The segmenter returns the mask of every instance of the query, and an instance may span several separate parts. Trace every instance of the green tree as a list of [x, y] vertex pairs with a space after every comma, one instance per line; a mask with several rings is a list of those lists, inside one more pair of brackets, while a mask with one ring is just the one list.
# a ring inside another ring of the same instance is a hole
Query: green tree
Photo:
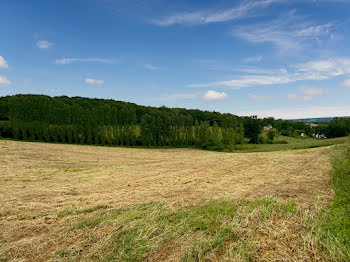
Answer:
[[238, 141], [241, 146], [244, 144], [245, 135], [244, 134], [245, 130], [243, 125], [242, 122], [239, 126]]
[[256, 116], [252, 116], [254, 117], [244, 117], [244, 132], [246, 137], [249, 138], [249, 142], [254, 144], [258, 143], [259, 134], [261, 133], [262, 129], [262, 128], [261, 124]]
[[269, 129], [271, 130], [268, 130], [267, 134], [267, 138], [271, 141], [273, 141], [276, 136], [276, 131], [273, 129]]

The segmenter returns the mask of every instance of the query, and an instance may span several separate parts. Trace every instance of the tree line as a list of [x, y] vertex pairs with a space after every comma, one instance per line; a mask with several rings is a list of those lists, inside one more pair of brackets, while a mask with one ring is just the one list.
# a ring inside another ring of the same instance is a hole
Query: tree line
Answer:
[[51, 97], [40, 95], [14, 95], [0, 98], [0, 136], [23, 140], [34, 140], [50, 142], [107, 145], [123, 145], [134, 146], [138, 145], [151, 146], [170, 146], [181, 147], [196, 146], [204, 148], [220, 148], [227, 147], [231, 148], [244, 143], [244, 123], [239, 117], [228, 114], [195, 110], [159, 108], [141, 106], [134, 104], [111, 100], [82, 98], [78, 97], [71, 98], [65, 97]]
[[[137, 105], [133, 103], [102, 99], [94, 99], [78, 97], [52, 97], [41, 95], [16, 95], [12, 96], [0, 97], [0, 137], [24, 140], [36, 140], [40, 141], [85, 144], [109, 145], [146, 146], [197, 147], [220, 150], [228, 148], [232, 149], [245, 143], [261, 143], [259, 138], [264, 126], [271, 125], [282, 135], [291, 136], [299, 136], [301, 131], [310, 136], [315, 130], [305, 123], [271, 118], [260, 119], [255, 116], [249, 117], [240, 117], [230, 114], [223, 114], [216, 112], [178, 108], [168, 108], [164, 106], [157, 108]], [[335, 120], [328, 125], [330, 137], [344, 135], [350, 133], [350, 124], [344, 120]]]

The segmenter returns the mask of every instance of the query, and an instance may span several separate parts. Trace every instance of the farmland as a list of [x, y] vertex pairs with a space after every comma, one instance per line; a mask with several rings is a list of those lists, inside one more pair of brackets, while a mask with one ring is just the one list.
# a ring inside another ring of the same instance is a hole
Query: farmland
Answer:
[[194, 1], [98, 0], [56, 1], [38, 0], [34, 1], [0, 1], [1, 40], [0, 47], [0, 262], [223, 262], [350, 262], [350, 57], [347, 43], [350, 39], [349, 20], [350, 0], [287, 1], [281, 0]]
[[245, 144], [242, 146], [237, 146], [233, 151], [240, 152], [268, 152], [284, 150], [304, 149], [321, 147], [346, 143], [349, 139], [347, 137], [343, 137], [327, 139], [305, 138], [299, 138], [283, 136], [280, 135], [274, 138], [273, 144]]
[[305, 149], [269, 152], [237, 153], [225, 153], [185, 149], [154, 149], [107, 147], [24, 142], [0, 140], [0, 261], [77, 261], [251, 261], [326, 261], [332, 258], [337, 259], [335, 254], [325, 249], [318, 241], [316, 215], [335, 197], [331, 187], [332, 157], [342, 146], [321, 147]]

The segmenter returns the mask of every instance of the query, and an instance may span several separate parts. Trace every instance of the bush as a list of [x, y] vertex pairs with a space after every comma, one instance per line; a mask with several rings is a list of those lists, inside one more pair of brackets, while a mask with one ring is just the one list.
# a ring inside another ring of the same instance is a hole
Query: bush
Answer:
[[270, 129], [267, 133], [267, 136], [269, 140], [273, 141], [273, 139], [274, 139], [276, 135], [276, 131], [274, 129]]
[[208, 148], [210, 149], [208, 150], [216, 151], [220, 151], [218, 152], [224, 151], [224, 147], [220, 146], [212, 146]]
[[265, 141], [264, 137], [260, 136], [258, 138], [258, 142], [257, 140], [258, 144], [264, 144], [265, 142]]
[[290, 135], [289, 131], [284, 129], [285, 130], [281, 130], [280, 134], [281, 132], [281, 135], [285, 136], [289, 136]]

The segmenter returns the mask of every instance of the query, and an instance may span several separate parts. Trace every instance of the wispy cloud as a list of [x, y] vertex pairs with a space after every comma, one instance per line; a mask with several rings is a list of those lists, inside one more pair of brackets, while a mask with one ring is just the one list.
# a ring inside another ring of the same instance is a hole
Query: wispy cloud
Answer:
[[8, 65], [5, 59], [1, 56], [0, 57], [0, 68], [8, 68]]
[[46, 40], [41, 40], [36, 43], [37, 47], [41, 49], [46, 50], [53, 46], [53, 43], [50, 42]]
[[228, 98], [228, 95], [224, 92], [219, 92], [211, 90], [209, 90], [203, 95], [203, 99], [208, 100], [223, 100]]
[[104, 80], [100, 80], [89, 78], [85, 78], [85, 83], [90, 84], [104, 84]]
[[275, 69], [262, 68], [253, 66], [240, 66], [242, 67], [237, 67], [232, 69], [232, 71], [237, 72], [241, 72], [251, 74], [256, 74], [275, 75], [285, 74], [288, 72], [285, 68]]
[[287, 95], [288, 100], [295, 101], [311, 101], [313, 99], [312, 96], [304, 96], [300, 97], [293, 93], [292, 94], [288, 94], [288, 97]]
[[9, 80], [4, 76], [0, 76], [0, 85], [4, 85], [8, 86], [11, 85], [11, 81]]
[[150, 64], [145, 64], [144, 67], [145, 68], [149, 70], [153, 70], [151, 71], [157, 70], [160, 68], [155, 66], [154, 66]]
[[295, 94], [288, 94], [287, 98], [289, 99], [287, 100], [294, 100], [294, 101], [298, 100], [298, 96]]
[[311, 96], [319, 95], [323, 95], [328, 93], [328, 90], [326, 89], [314, 87], [302, 87], [300, 88], [303, 94]]
[[260, 56], [251, 57], [247, 57], [249, 58], [244, 59], [244, 62], [249, 63], [257, 63], [261, 61], [263, 57], [264, 56], [258, 55]]
[[192, 84], [188, 86], [191, 87], [228, 87], [234, 89], [239, 89], [244, 87], [262, 85], [287, 84], [286, 83], [294, 82], [293, 81], [289, 76], [272, 76], [260, 75], [254, 76], [251, 75], [247, 76], [243, 76], [239, 78], [241, 79], [236, 79], [225, 81], [214, 82], [203, 84]]
[[341, 84], [346, 87], [350, 87], [350, 79], [346, 80]]
[[306, 73], [310, 75], [310, 79], [316, 79], [320, 80], [342, 75], [346, 74], [350, 74], [350, 58], [332, 58], [327, 60], [320, 60], [312, 61], [295, 65], [293, 66], [300, 74]]
[[300, 50], [305, 46], [311, 44], [311, 41], [318, 42], [324, 39], [331, 39], [332, 35], [330, 31], [333, 26], [331, 23], [321, 24], [314, 24], [303, 19], [295, 15], [295, 11], [292, 11], [287, 14], [271, 22], [249, 25], [240, 26], [233, 29], [232, 35], [253, 43], [270, 43], [283, 50]]
[[87, 62], [103, 63], [108, 64], [112, 64], [114, 61], [110, 59], [98, 58], [61, 58], [63, 59], [59, 59], [55, 60], [55, 64], [60, 64], [62, 65], [75, 63], [80, 62], [84, 63]]
[[241, 72], [251, 73], [253, 75], [241, 75], [234, 79], [200, 84], [192, 84], [188, 87], [226, 87], [234, 89], [238, 89], [251, 86], [260, 86], [269, 85], [286, 84], [299, 81], [308, 80], [322, 80], [338, 76], [350, 74], [350, 58], [342, 57], [344, 58], [335, 58], [324, 60], [309, 61], [309, 62], [292, 65], [287, 69], [283, 68], [284, 69], [273, 70], [254, 68], [242, 68], [237, 70]]
[[[215, 71], [219, 71], [240, 72], [251, 74], [266, 74], [270, 75], [282, 73], [287, 73], [287, 69], [285, 68], [273, 69], [266, 68], [262, 68], [257, 66], [249, 65], [238, 66], [234, 66], [225, 62], [212, 59], [197, 59], [193, 61], [195, 62], [206, 69]], [[254, 57], [256, 58], [254, 59], [259, 59], [259, 57]]]
[[257, 9], [266, 7], [270, 5], [275, 3], [284, 2], [284, 0], [262, 0], [256, 1], [246, 1], [239, 5], [232, 8], [227, 9], [223, 10], [202, 10], [190, 12], [177, 13], [160, 19], [152, 20], [151, 22], [156, 25], [161, 26], [171, 26], [176, 24], [185, 25], [195, 25], [213, 23], [230, 21], [231, 20], [235, 20], [256, 15]]
[[259, 101], [266, 100], [267, 98], [267, 96], [260, 96], [253, 94], [249, 93], [248, 96], [250, 98], [254, 100]]

